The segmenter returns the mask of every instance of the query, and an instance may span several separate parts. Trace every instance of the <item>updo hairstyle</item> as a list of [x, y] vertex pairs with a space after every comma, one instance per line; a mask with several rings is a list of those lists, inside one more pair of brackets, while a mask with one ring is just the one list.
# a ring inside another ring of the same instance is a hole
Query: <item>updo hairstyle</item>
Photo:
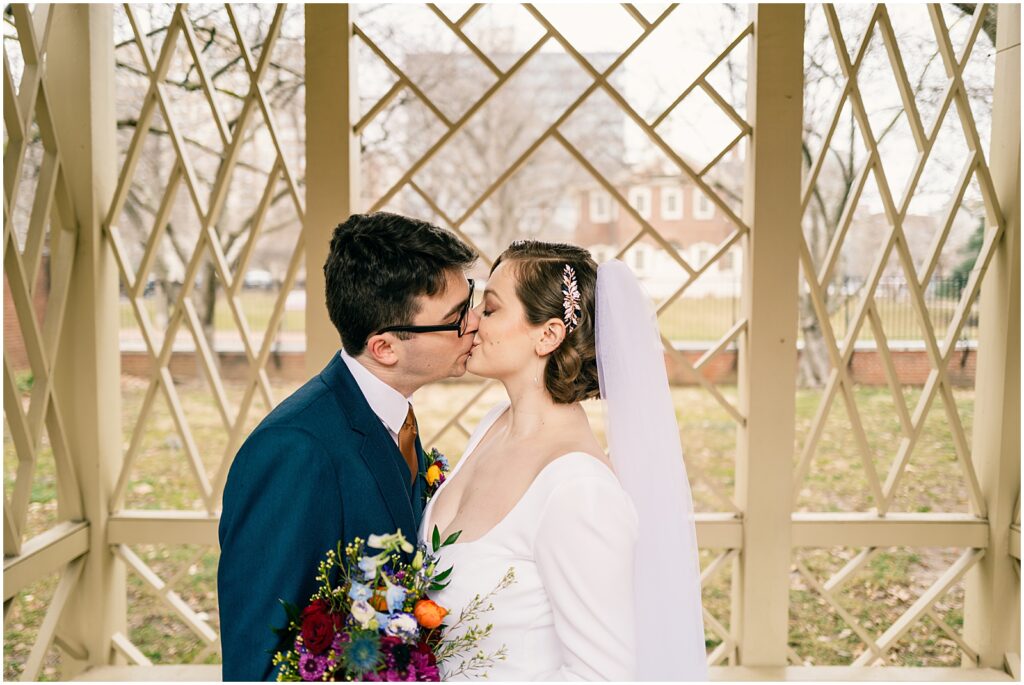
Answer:
[[567, 264], [574, 270], [580, 295], [579, 305], [582, 312], [577, 326], [566, 335], [562, 343], [548, 356], [544, 372], [544, 386], [556, 403], [569, 404], [598, 397], [600, 393], [596, 356], [594, 314], [597, 265], [588, 251], [575, 245], [527, 240], [513, 242], [494, 262], [491, 273], [503, 262], [510, 262], [516, 284], [516, 294], [523, 305], [528, 322], [533, 325], [539, 325], [554, 317], [565, 322], [562, 285], [564, 268]]

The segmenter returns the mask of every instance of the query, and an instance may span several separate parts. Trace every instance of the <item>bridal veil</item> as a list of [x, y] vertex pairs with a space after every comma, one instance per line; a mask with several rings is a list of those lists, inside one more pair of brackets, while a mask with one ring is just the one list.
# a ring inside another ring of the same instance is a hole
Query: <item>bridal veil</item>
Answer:
[[707, 680], [699, 563], [692, 499], [683, 459], [674, 405], [669, 388], [662, 345], [653, 306], [631, 270], [622, 262], [614, 259], [599, 266], [596, 290], [596, 343], [601, 395], [605, 403], [606, 427], [610, 457], [622, 485], [634, 503], [639, 519], [635, 574], [637, 674], [638, 680]]

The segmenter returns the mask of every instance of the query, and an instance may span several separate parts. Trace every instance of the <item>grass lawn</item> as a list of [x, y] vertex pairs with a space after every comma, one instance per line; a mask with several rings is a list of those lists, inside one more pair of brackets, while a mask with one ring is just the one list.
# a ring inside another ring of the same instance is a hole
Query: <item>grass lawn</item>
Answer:
[[[242, 290], [239, 294], [242, 310], [250, 330], [261, 333], [266, 330], [278, 297], [278, 293], [258, 290]], [[215, 330], [220, 331], [237, 332], [238, 326], [222, 292], [216, 306], [214, 320]], [[305, 314], [303, 310], [285, 310], [282, 322], [282, 330], [292, 332], [304, 332]], [[120, 303], [120, 320], [122, 329], [133, 329], [138, 327], [133, 307], [128, 300], [122, 299]], [[144, 298], [143, 302], [151, 318], [155, 322], [160, 306], [159, 299], [155, 296]], [[184, 324], [180, 330], [188, 330]]]
[[[880, 635], [958, 555], [962, 549], [883, 549], [839, 592], [839, 600], [874, 637]], [[700, 388], [674, 388], [673, 392], [697, 511], [724, 511], [709, 482], [728, 497], [733, 491], [736, 426], [716, 401]], [[198, 491], [162, 396], [144, 427], [143, 446], [129, 482], [126, 507], [149, 509], [200, 509]], [[873, 506], [841, 401], [835, 402], [810, 471], [799, 491], [798, 510], [857, 511]], [[894, 506], [895, 511], [966, 511], [966, 496], [942, 404], [933, 405]], [[808, 665], [848, 665], [865, 647], [794, 569], [791, 575], [790, 645]], [[128, 635], [155, 664], [195, 661], [205, 646], [163, 602], [147, 591], [140, 578], [128, 572]], [[216, 578], [217, 552], [198, 545], [141, 545], [132, 548], [165, 580], [179, 573], [174, 589], [217, 630]], [[4, 678], [16, 678], [27, 657], [57, 580], [55, 575], [41, 579], [15, 598], [4, 627]], [[450, 416], [480, 389], [469, 383], [431, 386], [417, 393], [417, 412], [424, 440], [457, 461], [466, 437], [457, 427], [439, 433]], [[206, 387], [191, 383], [177, 388], [208, 474], [213, 475], [226, 449], [226, 433]], [[890, 395], [886, 388], [858, 388], [856, 399], [872, 449], [872, 459], [884, 477], [899, 438]], [[959, 666], [958, 648], [924, 619], [893, 650], [891, 664], [910, 666]], [[44, 447], [37, 466], [29, 513], [29, 535], [43, 531], [57, 520], [53, 455]], [[796, 552], [800, 561], [822, 582], [860, 550], [837, 548]], [[703, 590], [704, 605], [724, 626], [729, 624], [730, 563]], [[122, 383], [124, 445], [129, 443], [146, 389], [146, 382], [125, 377]], [[796, 396], [797, 421], [794, 466], [820, 399], [820, 391], [802, 390]], [[938, 613], [956, 629], [962, 624], [962, 583], [944, 598]], [[461, 421], [470, 430], [487, 409], [504, 396], [500, 386], [492, 386]], [[6, 425], [4, 439], [5, 494], [10, 498], [17, 461]], [[974, 391], [957, 390], [956, 401], [969, 439], [973, 417]], [[52, 648], [42, 678], [56, 680], [57, 651]], [[586, 409], [601, 434], [601, 405], [592, 401]], [[230, 385], [226, 388], [231, 403], [239, 404], [243, 388]], [[911, 388], [904, 395], [912, 412], [921, 391]], [[724, 550], [703, 550], [701, 562], [704, 567]], [[296, 388], [292, 385], [274, 388], [276, 403]], [[720, 642], [712, 629], [707, 629], [709, 651]], [[735, 388], [726, 387], [723, 393], [735, 402]], [[202, 661], [215, 664], [219, 657], [209, 654]], [[253, 411], [262, 416], [259, 403]]]

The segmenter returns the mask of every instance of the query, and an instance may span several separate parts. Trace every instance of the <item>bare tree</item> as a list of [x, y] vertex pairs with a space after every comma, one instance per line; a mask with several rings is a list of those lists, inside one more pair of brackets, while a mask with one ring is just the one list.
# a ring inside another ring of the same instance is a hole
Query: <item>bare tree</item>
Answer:
[[[540, 52], [502, 85], [411, 179], [441, 211], [438, 222], [456, 222], [492, 257], [516, 238], [545, 233], [550, 236], [557, 230], [556, 217], [572, 203], [572, 188], [589, 180], [589, 174], [552, 139], [532, 151], [512, 175], [505, 175], [555, 119], [592, 81], [569, 55]], [[447, 49], [435, 35], [396, 35], [393, 22], [386, 17], [363, 17], [358, 21], [430, 101], [427, 105], [407, 88], [378, 116], [362, 135], [364, 201], [373, 202], [388, 191], [397, 174], [408, 169], [447, 128], [432, 109], [434, 105], [452, 121], [458, 120], [497, 78], [478, 57], [463, 48]], [[586, 131], [590, 149], [612, 152], [622, 162], [622, 113], [586, 102], [571, 117], [576, 129]], [[510, 64], [519, 56], [508, 35], [499, 30], [476, 37], [480, 47], [495, 63]], [[409, 213], [435, 215], [428, 203], [413, 193], [400, 192], [386, 206]]]
[[[179, 44], [177, 62], [168, 74], [166, 92], [177, 125], [193, 165], [201, 201], [208, 202], [218, 178], [225, 173], [225, 149], [220, 145], [211, 109], [205, 103], [199, 71], [184, 45]], [[257, 217], [257, 205], [268, 180], [274, 152], [266, 148], [266, 133], [257, 110], [242, 134], [241, 147], [253, 153], [237, 162], [232, 183], [228, 203], [212, 225], [229, 268], [236, 277], [243, 246]], [[249, 77], [224, 10], [188, 13], [215, 97], [231, 134], [237, 134], [242, 104], [249, 94]], [[169, 169], [178, 161], [171, 145], [168, 126], [161, 115], [150, 121], [147, 144], [130, 187], [120, 227], [134, 254], [140, 256], [151, 237], [158, 210], [166, 192]], [[262, 86], [276, 117], [289, 123], [282, 138], [301, 146], [304, 132], [302, 92], [304, 87], [302, 35], [294, 30], [295, 17], [285, 21]], [[181, 183], [150, 274], [140, 275], [152, 279], [160, 297], [162, 317], [165, 321], [182, 290], [181, 278], [198, 242], [200, 218], [187, 200], [188, 189]], [[148, 74], [144, 71], [133, 35], [116, 44], [119, 118], [117, 124], [124, 147], [137, 129], [139, 106], [148, 86]], [[191, 296], [208, 345], [216, 350], [214, 334], [218, 296], [222, 286], [209, 248], [201, 255]], [[294, 212], [285, 201], [290, 195], [284, 187], [274, 190], [261, 235], [296, 232], [299, 228]], [[250, 50], [262, 50], [273, 7], [241, 6], [236, 10]], [[166, 15], [159, 6], [141, 6], [134, 9], [153, 27], [144, 36], [154, 50], [167, 34]]]

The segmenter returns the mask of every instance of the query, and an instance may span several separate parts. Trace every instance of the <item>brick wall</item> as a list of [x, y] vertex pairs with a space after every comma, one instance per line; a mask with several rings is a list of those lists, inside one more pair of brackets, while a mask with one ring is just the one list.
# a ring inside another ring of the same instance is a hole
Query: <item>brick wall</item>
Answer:
[[[925, 349], [891, 350], [894, 366], [901, 384], [912, 386], [924, 385], [931, 367]], [[849, 366], [854, 382], [866, 385], [885, 385], [886, 381], [881, 358], [874, 349], [856, 349]], [[307, 379], [303, 352], [284, 352], [270, 355], [266, 371], [270, 379], [291, 382], [300, 382]], [[710, 361], [702, 371], [706, 378], [716, 384], [735, 384], [737, 379], [736, 352], [725, 350]], [[949, 367], [949, 377], [956, 386], [973, 387], [976, 367], [976, 349], [955, 351]], [[229, 381], [245, 381], [248, 373], [248, 363], [243, 352], [221, 352], [220, 357], [222, 379]], [[193, 352], [177, 352], [172, 355], [170, 366], [172, 377], [179, 382], [196, 378], [201, 371]], [[148, 353], [124, 351], [122, 355], [122, 373], [133, 376], [148, 377], [152, 371]], [[666, 364], [671, 384], [690, 385], [695, 383], [672, 356], [666, 356]], [[683, 350], [682, 354], [693, 366], [703, 353], [703, 350]]]
[[[890, 353], [897, 376], [904, 385], [919, 386], [925, 383], [932, 367], [926, 351], [922, 348], [912, 350], [892, 350]], [[872, 350], [856, 350], [851, 360], [851, 371], [856, 382], [868, 385], [883, 385], [887, 384], [882, 357]], [[958, 349], [953, 354], [948, 369], [948, 375], [953, 385], [973, 388], [976, 368], [976, 349]]]
[[[266, 367], [267, 374], [271, 381], [298, 382], [306, 380], [304, 352], [272, 353], [268, 359]], [[186, 381], [196, 379], [202, 372], [202, 366], [194, 352], [172, 352], [169, 366], [172, 378], [176, 381]], [[220, 373], [223, 380], [231, 382], [243, 382], [248, 379], [249, 365], [244, 352], [220, 352]], [[153, 367], [148, 353], [144, 351], [122, 351], [121, 357], [122, 375], [150, 378]]]
[[[30, 366], [25, 344], [10, 288], [6, 271], [4, 272], [4, 300], [3, 304], [4, 334], [4, 355], [16, 373], [26, 372], [30, 370]], [[50, 289], [49, 256], [44, 254], [40, 265], [32, 304], [41, 333], [43, 319]]]

